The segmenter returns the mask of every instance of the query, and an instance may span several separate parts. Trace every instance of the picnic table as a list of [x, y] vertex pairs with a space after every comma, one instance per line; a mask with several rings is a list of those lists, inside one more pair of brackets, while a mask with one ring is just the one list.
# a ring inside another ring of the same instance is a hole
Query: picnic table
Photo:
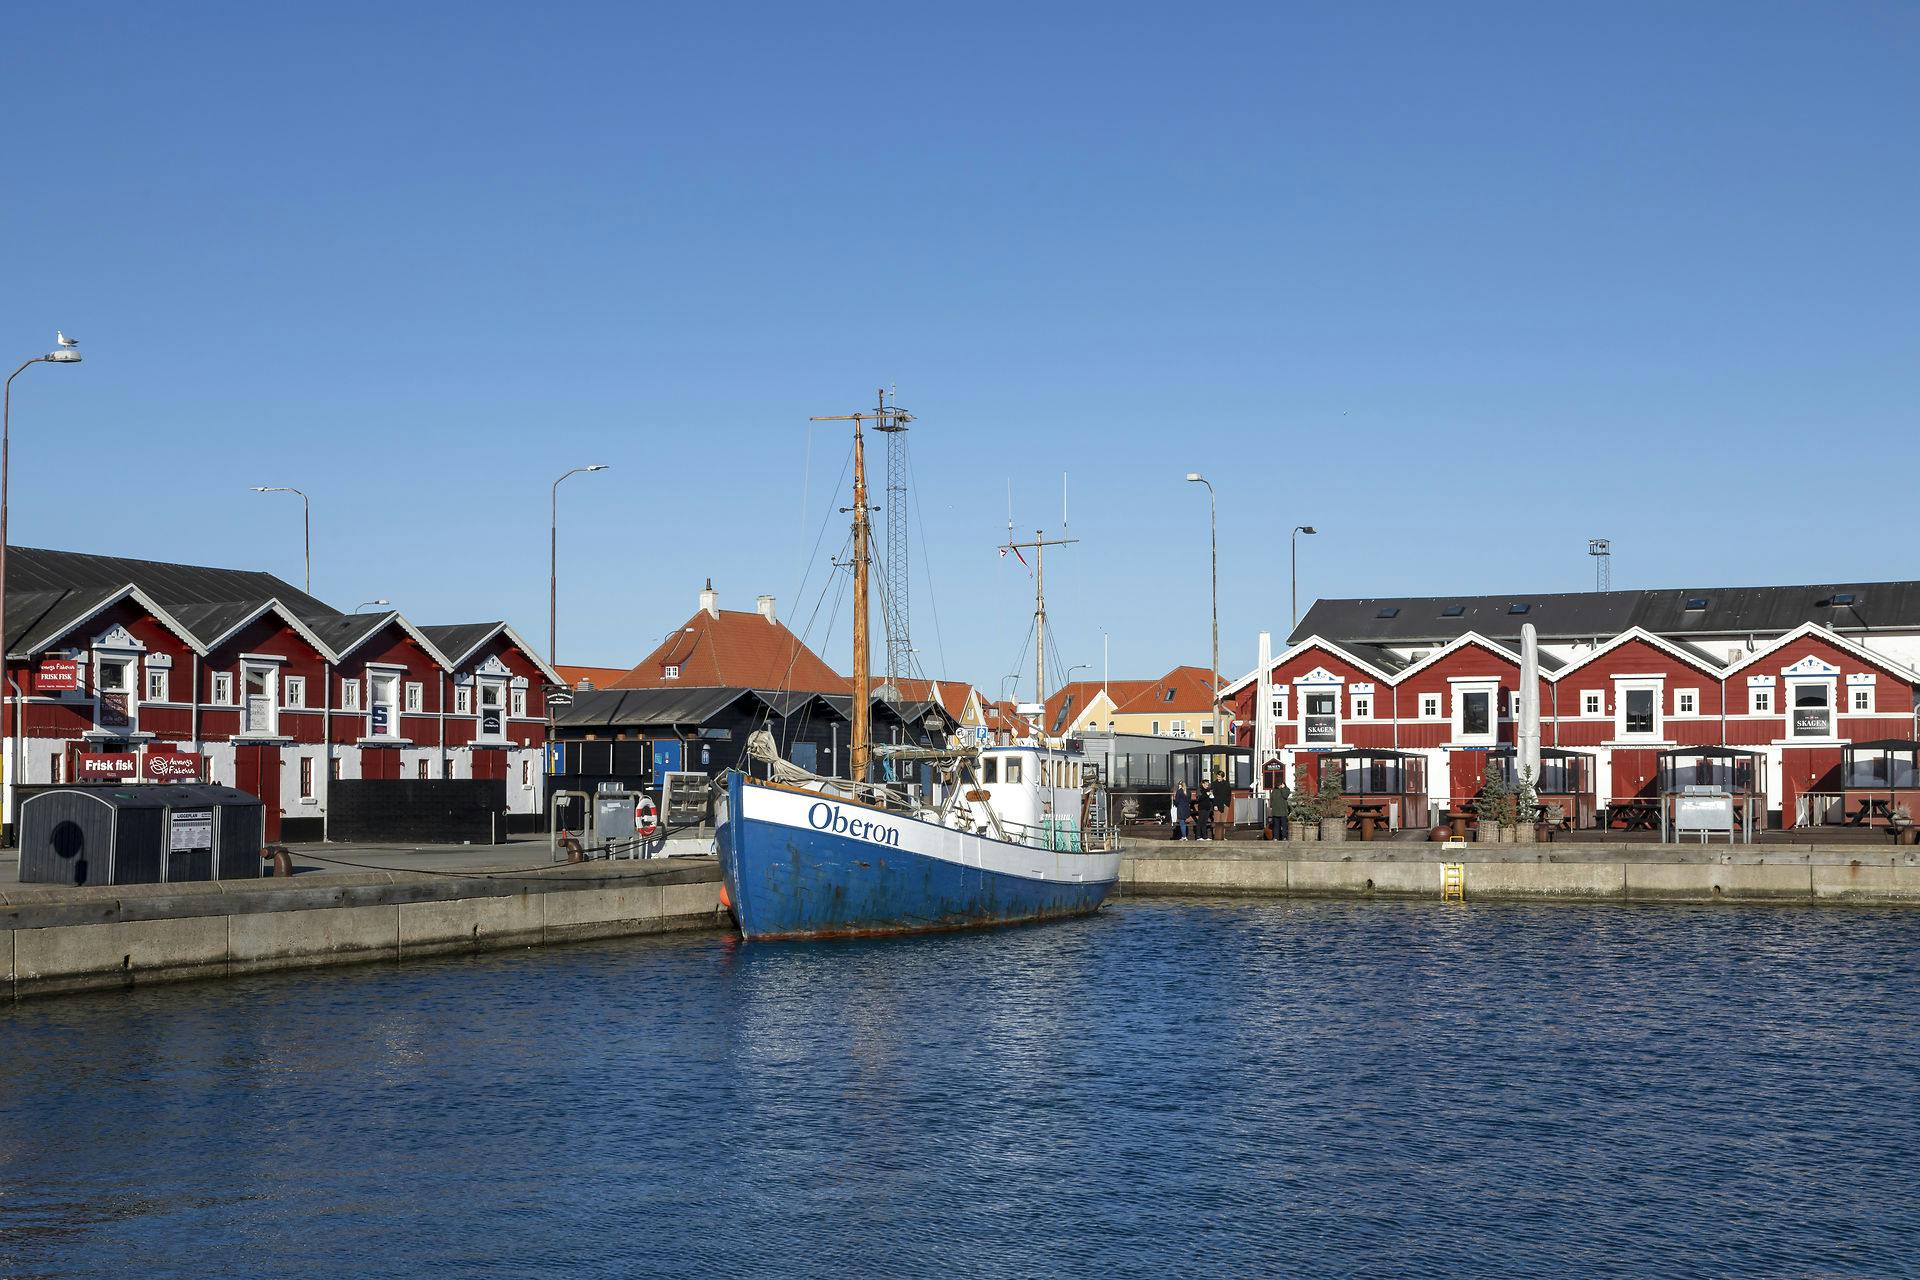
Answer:
[[1856, 810], [1845, 819], [1846, 825], [1856, 826], [1871, 825], [1880, 825], [1891, 820], [1892, 802], [1890, 798], [1880, 797], [1862, 797]]
[[1384, 825], [1388, 818], [1388, 807], [1385, 801], [1350, 801], [1348, 815], [1348, 827], [1359, 829], [1361, 841], [1371, 841], [1376, 827]]
[[1661, 802], [1654, 799], [1628, 799], [1610, 802], [1607, 807], [1607, 828], [1630, 831], [1641, 830], [1651, 831], [1657, 829]]

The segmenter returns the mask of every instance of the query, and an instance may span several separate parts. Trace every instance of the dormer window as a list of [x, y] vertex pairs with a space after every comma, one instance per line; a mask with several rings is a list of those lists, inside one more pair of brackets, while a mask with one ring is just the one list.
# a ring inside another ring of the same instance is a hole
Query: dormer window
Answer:
[[1162, 701], [1168, 703], [1173, 702], [1175, 695], [1175, 688], [1169, 687], [1164, 690]]
[[1381, 619], [1391, 619], [1396, 618], [1399, 612], [1399, 607], [1387, 606], [1379, 609], [1375, 617]]
[[1526, 603], [1510, 603], [1507, 609], [1508, 615], [1526, 615], [1530, 610], [1530, 604]]
[[1853, 606], [1857, 599], [1856, 593], [1836, 593], [1830, 598], [1829, 605], [1834, 606]]
[[1685, 602], [1685, 611], [1690, 612], [1697, 612], [1704, 611], [1709, 603], [1706, 597], [1688, 597]]
[[663, 667], [663, 679], [676, 680], [680, 678], [680, 666], [677, 664], [668, 664]]
[[1455, 618], [1463, 616], [1464, 612], [1464, 606], [1456, 604], [1447, 606], [1442, 610], [1441, 617], [1446, 618]]

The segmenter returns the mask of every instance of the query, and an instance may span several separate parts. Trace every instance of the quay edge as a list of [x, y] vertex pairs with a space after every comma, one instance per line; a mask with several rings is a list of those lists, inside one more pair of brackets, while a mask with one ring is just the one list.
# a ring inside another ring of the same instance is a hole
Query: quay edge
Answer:
[[77, 888], [29, 885], [0, 887], [0, 992], [18, 998], [295, 968], [397, 960], [436, 954], [555, 944], [586, 939], [727, 926], [719, 901], [719, 869], [710, 857], [665, 862], [593, 863], [522, 874], [427, 874], [403, 871], [306, 874], [295, 879]]
[[[1466, 900], [1606, 901], [1685, 903], [1773, 903], [1810, 905], [1920, 906], [1920, 865], [1852, 858], [1822, 861], [1819, 856], [1757, 860], [1751, 849], [1739, 848], [1732, 862], [1719, 860], [1725, 846], [1704, 855], [1697, 846], [1634, 846], [1628, 857], [1583, 851], [1575, 858], [1541, 848], [1537, 858], [1463, 861]], [[1438, 851], [1416, 857], [1421, 846], [1399, 846], [1391, 857], [1356, 856], [1328, 859], [1325, 845], [1298, 844], [1217, 851], [1187, 851], [1163, 845], [1131, 851], [1121, 860], [1121, 896], [1270, 896], [1440, 899], [1443, 858]]]

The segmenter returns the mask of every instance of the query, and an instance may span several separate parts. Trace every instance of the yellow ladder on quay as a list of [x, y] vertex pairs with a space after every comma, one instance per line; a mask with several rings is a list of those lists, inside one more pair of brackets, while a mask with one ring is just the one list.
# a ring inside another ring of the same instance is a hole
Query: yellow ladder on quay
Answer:
[[1442, 901], [1465, 901], [1464, 885], [1465, 881], [1464, 863], [1442, 863]]

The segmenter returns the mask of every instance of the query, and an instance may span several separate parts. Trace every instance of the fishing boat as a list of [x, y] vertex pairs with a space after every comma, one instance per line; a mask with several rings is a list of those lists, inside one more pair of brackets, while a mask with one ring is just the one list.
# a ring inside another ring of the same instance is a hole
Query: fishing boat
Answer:
[[783, 759], [766, 727], [755, 730], [746, 743], [747, 760], [768, 776], [729, 770], [716, 803], [716, 842], [726, 895], [742, 935], [749, 939], [805, 939], [901, 934], [998, 926], [1084, 915], [1098, 910], [1117, 884], [1119, 855], [1111, 843], [1097, 771], [1078, 752], [1050, 747], [1040, 734], [1032, 745], [953, 744], [944, 748], [884, 746], [872, 742], [868, 612], [871, 539], [862, 427], [888, 428], [897, 413], [882, 396], [878, 410], [830, 419], [853, 422], [853, 689], [848, 778], [823, 777]]

